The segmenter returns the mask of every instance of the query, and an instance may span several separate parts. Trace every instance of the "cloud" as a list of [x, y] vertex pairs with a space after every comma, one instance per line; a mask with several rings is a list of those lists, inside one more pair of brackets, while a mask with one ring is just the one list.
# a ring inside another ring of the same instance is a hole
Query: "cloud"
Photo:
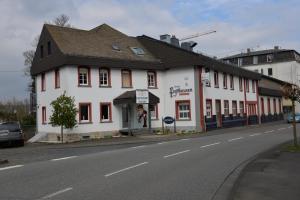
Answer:
[[[43, 23], [50, 20], [63, 13], [69, 15], [71, 19], [71, 24], [78, 28], [91, 29], [105, 22], [126, 34], [134, 36], [144, 34], [156, 38], [165, 33], [174, 34], [180, 38], [200, 32], [204, 32], [208, 30], [216, 30], [217, 33], [193, 39], [198, 43], [197, 50], [210, 55], [224, 56], [239, 52], [243, 49], [260, 45], [260, 49], [267, 48], [277, 45], [286, 48], [300, 49], [299, 28], [297, 18], [300, 5], [299, 0], [288, 0], [284, 1], [272, 0], [200, 0], [155, 0], [151, 1], [143, 0], [71, 0], [67, 1], [55, 0], [50, 1], [32, 0], [0, 0], [0, 7], [0, 42], [1, 46], [0, 53], [0, 99], [13, 97], [22, 98], [28, 97], [26, 90], [28, 79], [20, 72], [24, 69], [22, 52], [31, 48], [31, 41], [40, 33]], [[18, 72], [3, 72], [3, 70], [18, 70]]]

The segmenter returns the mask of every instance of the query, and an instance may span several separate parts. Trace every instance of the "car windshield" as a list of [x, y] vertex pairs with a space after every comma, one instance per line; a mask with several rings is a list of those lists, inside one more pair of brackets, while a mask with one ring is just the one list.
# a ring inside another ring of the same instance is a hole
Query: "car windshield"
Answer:
[[20, 129], [19, 125], [16, 123], [2, 123], [4, 124], [0, 124], [0, 131], [3, 130], [15, 131]]

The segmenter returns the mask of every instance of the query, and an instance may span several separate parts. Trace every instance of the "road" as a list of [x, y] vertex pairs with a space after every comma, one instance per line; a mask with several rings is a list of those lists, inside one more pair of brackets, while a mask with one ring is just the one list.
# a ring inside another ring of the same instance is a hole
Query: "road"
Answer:
[[241, 164], [259, 153], [291, 139], [291, 126], [287, 124], [277, 124], [277, 125], [223, 134], [203, 137], [155, 143], [151, 144], [80, 155], [73, 154], [66, 157], [54, 158], [50, 160], [7, 166], [0, 168], [0, 200], [36, 200], [40, 199], [67, 200], [87, 200], [106, 199], [113, 200], [118, 199], [127, 200], [180, 200], [185, 199], [190, 200], [196, 199], [206, 200], [213, 199], [216, 192], [229, 174]]

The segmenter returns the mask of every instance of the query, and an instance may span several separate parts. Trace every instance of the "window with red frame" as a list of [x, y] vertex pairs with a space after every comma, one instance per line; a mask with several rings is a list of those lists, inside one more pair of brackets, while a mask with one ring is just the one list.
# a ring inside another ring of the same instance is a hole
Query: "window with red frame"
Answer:
[[110, 69], [104, 68], [100, 68], [99, 71], [99, 86], [102, 87], [110, 87], [111, 85]]
[[122, 87], [125, 88], [131, 88], [132, 86], [132, 77], [131, 70], [121, 70], [121, 71]]
[[150, 105], [152, 106], [149, 108], [151, 108], [150, 112], [151, 116], [151, 119], [154, 120], [158, 119], [158, 104], [154, 105]]
[[45, 73], [42, 73], [41, 76], [41, 91], [45, 91], [46, 89], [46, 79], [45, 81], [46, 77], [45, 79]]
[[243, 91], [243, 78], [241, 77], [239, 77], [239, 90], [242, 91]]
[[219, 86], [219, 82], [218, 71], [214, 71], [214, 87], [218, 88]]
[[103, 102], [105, 103], [100, 103], [100, 121], [103, 122], [111, 122], [112, 120], [112, 110], [111, 103], [109, 102]]
[[224, 116], [227, 117], [229, 116], [229, 101], [228, 100], [224, 100]]
[[206, 118], [211, 118], [212, 116], [212, 100], [211, 99], [207, 99], [206, 102]]
[[90, 68], [86, 67], [79, 67], [78, 70], [78, 86], [90, 86], [91, 84]]
[[265, 114], [264, 107], [264, 98], [262, 96], [261, 101], [261, 114]]
[[147, 74], [148, 84], [148, 88], [157, 88], [157, 79], [156, 72], [152, 71], [148, 71]]
[[273, 105], [274, 113], [277, 113], [276, 104], [276, 99], [274, 97], [273, 101]]
[[249, 92], [249, 80], [247, 79], [245, 79], [246, 85], [246, 92]]
[[223, 88], [226, 89], [227, 89], [227, 74], [225, 73], [223, 73]]
[[176, 101], [176, 116], [177, 120], [190, 120], [191, 118], [191, 114], [190, 101], [188, 100], [184, 100], [182, 101]]
[[79, 122], [81, 123], [85, 123], [90, 122], [92, 121], [92, 117], [91, 113], [92, 113], [91, 107], [91, 103], [79, 103]]
[[256, 89], [256, 87], [255, 80], [252, 80], [252, 92], [255, 93]]
[[55, 72], [55, 88], [60, 88], [60, 74], [59, 69], [56, 69]]
[[46, 112], [46, 108], [44, 105], [42, 108], [42, 124], [46, 124], [47, 120]]
[[267, 102], [268, 114], [272, 113], [271, 112], [270, 99], [268, 97]]
[[248, 104], [248, 115], [256, 115], [256, 104]]
[[230, 89], [233, 90], [234, 90], [234, 76], [232, 75], [230, 75]]

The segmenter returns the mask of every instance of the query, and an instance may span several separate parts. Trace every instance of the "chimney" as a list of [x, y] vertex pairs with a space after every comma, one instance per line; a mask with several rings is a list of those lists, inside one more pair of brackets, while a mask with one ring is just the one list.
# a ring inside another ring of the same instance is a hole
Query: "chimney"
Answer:
[[163, 34], [165, 35], [160, 35], [160, 40], [162, 41], [170, 44], [171, 42], [171, 36], [168, 34]]
[[279, 50], [279, 46], [274, 46], [275, 51], [276, 50]]
[[181, 48], [182, 48], [189, 51], [193, 51], [193, 49], [197, 44], [197, 43], [193, 41], [189, 41], [187, 42], [182, 42], [181, 44]]
[[179, 43], [179, 39], [174, 36], [176, 35], [173, 35], [170, 40], [172, 45], [177, 46], [175, 47], [180, 47]]
[[251, 51], [251, 49], [249, 48], [247, 48], [247, 53], [250, 53]]

